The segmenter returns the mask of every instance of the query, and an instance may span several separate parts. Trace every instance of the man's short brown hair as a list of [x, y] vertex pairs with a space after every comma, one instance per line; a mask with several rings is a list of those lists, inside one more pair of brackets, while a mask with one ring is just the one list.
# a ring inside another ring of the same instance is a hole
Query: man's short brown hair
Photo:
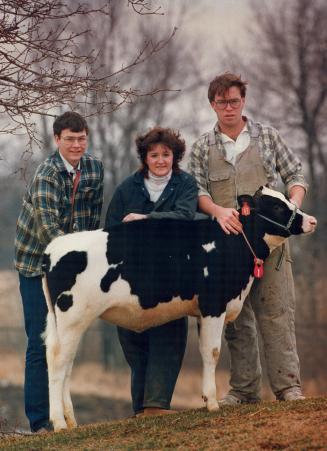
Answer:
[[246, 88], [247, 82], [242, 80], [240, 75], [238, 76], [230, 72], [226, 72], [221, 75], [215, 77], [211, 82], [209, 86], [208, 93], [208, 98], [210, 103], [214, 101], [216, 95], [223, 96], [231, 87], [235, 86], [239, 88], [240, 90], [241, 97], [245, 97], [246, 93]]

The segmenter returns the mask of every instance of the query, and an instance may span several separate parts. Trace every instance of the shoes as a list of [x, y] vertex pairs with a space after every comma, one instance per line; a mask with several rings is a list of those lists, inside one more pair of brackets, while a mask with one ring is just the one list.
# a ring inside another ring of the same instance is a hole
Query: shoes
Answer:
[[163, 415], [179, 413], [177, 411], [169, 409], [158, 408], [154, 407], [150, 407], [148, 408], [144, 408], [144, 411], [137, 414], [136, 413], [136, 417], [153, 416]]
[[233, 394], [229, 393], [228, 394], [224, 396], [221, 400], [218, 401], [219, 406], [233, 406], [241, 404], [252, 404], [260, 402], [260, 399], [256, 398], [251, 398], [239, 397]]
[[46, 434], [50, 432], [53, 432], [53, 427], [49, 424], [45, 424], [47, 425], [43, 426], [37, 430], [32, 432], [35, 434]]
[[297, 386], [295, 386], [284, 390], [283, 391], [279, 397], [278, 395], [278, 400], [285, 401], [292, 401], [303, 400], [306, 398], [305, 397], [302, 393], [301, 388]]

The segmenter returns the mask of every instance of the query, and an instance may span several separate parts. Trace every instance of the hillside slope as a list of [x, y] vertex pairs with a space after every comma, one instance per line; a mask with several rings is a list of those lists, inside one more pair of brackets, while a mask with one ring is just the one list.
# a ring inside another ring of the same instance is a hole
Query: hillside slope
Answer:
[[187, 450], [254, 450], [327, 450], [327, 396], [295, 402], [264, 402], [257, 405], [248, 405], [222, 408], [216, 413], [208, 413], [203, 409], [186, 411], [164, 417], [140, 418], [84, 426], [68, 432], [29, 437], [19, 437], [1, 436], [0, 449], [11, 450], [75, 450], [162, 450], [166, 449]]

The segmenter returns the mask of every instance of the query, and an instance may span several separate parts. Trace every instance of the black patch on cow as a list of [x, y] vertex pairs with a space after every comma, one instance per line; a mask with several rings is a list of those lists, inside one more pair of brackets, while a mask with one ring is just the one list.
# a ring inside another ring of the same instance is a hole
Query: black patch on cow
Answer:
[[[209, 219], [193, 221], [171, 220], [160, 220], [131, 221], [109, 229], [107, 248], [108, 265], [121, 263], [114, 271], [111, 268], [102, 283], [106, 290], [110, 289], [109, 279], [116, 280], [119, 275], [131, 285], [131, 293], [138, 296], [140, 304], [144, 309], [155, 307], [160, 302], [168, 302], [174, 297], [179, 297], [184, 300], [192, 299], [195, 295], [199, 295], [199, 307], [203, 316], [218, 316], [225, 311], [226, 305], [231, 299], [237, 297], [246, 286], [253, 269], [253, 257], [242, 236], [226, 235], [217, 223]], [[253, 215], [242, 219], [247, 235], [259, 258], [266, 258], [269, 253], [266, 243], [262, 240], [265, 231], [259, 229]], [[215, 248], [208, 253], [202, 245], [215, 242]], [[207, 268], [208, 277], [205, 277], [204, 268]]]
[[[159, 302], [167, 302], [177, 295], [183, 299], [192, 299], [197, 289], [199, 276], [200, 264], [195, 265], [195, 254], [199, 256], [196, 237], [192, 238], [193, 234], [196, 229], [195, 224], [199, 221], [161, 220], [147, 220], [122, 224], [111, 229], [108, 236], [107, 251], [107, 257], [109, 265], [121, 263], [111, 277], [116, 279], [119, 275], [130, 284], [132, 294], [138, 295], [143, 308], [155, 307]], [[105, 278], [108, 278], [112, 272], [111, 268]]]
[[[87, 265], [87, 253], [84, 251], [71, 251], [62, 256], [55, 266], [49, 272], [49, 255], [45, 254], [44, 257], [44, 261], [48, 268], [46, 274], [48, 287], [51, 299], [53, 305], [55, 305], [60, 295], [65, 292], [71, 290], [75, 283], [77, 275], [83, 272]], [[64, 311], [61, 307], [62, 312]]]
[[60, 310], [64, 312], [66, 312], [73, 304], [73, 298], [71, 294], [67, 295], [68, 294], [61, 294], [57, 300], [57, 305]]
[[110, 288], [111, 284], [117, 280], [120, 274], [120, 271], [119, 266], [118, 264], [118, 268], [110, 268], [105, 275], [101, 280], [100, 285], [101, 290], [104, 292], [108, 292]]

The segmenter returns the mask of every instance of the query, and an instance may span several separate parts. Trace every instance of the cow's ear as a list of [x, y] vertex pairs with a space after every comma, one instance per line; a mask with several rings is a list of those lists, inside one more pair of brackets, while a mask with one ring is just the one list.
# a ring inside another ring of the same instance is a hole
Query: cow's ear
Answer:
[[252, 210], [253, 207], [254, 209], [254, 201], [252, 196], [248, 195], [241, 195], [239, 196], [238, 197], [238, 205], [239, 205], [241, 209], [246, 202]]

